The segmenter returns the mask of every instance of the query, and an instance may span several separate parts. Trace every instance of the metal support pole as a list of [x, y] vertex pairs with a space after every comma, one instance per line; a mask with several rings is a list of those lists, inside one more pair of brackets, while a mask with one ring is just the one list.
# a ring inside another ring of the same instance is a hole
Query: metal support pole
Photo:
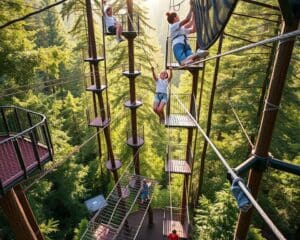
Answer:
[[[272, 134], [274, 129], [278, 108], [280, 103], [284, 85], [286, 78], [289, 65], [294, 45], [294, 39], [287, 39], [289, 40], [280, 42], [275, 59], [271, 80], [268, 96], [266, 100], [266, 104], [264, 110], [259, 132], [258, 137], [256, 144], [254, 153], [258, 156], [264, 158], [268, 158], [268, 153], [272, 138]], [[234, 239], [238, 240], [242, 240], [246, 239], [250, 224], [253, 212], [253, 208], [245, 213], [240, 213], [237, 225]], [[255, 168], [250, 171], [248, 181], [248, 185], [254, 198], [257, 198], [258, 194], [259, 187], [263, 174], [261, 170]], [[293, 24], [295, 25], [289, 26], [283, 25], [282, 34], [287, 33], [293, 31], [297, 29], [298, 23]]]

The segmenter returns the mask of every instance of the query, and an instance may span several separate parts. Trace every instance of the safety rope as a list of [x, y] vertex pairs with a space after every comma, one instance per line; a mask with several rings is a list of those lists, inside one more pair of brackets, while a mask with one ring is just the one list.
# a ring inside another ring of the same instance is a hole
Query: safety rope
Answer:
[[237, 114], [237, 113], [234, 108], [231, 101], [230, 100], [229, 98], [228, 103], [230, 105], [232, 112], [233, 112], [235, 117], [243, 131], [243, 132], [245, 135], [247, 139], [249, 144], [250, 144], [251, 148], [254, 148], [254, 145], [251, 140], [240, 119]]
[[255, 47], [270, 43], [287, 39], [291, 39], [300, 36], [300, 30], [296, 30], [294, 31], [280, 35], [275, 37], [260, 41], [255, 43], [249, 44], [245, 46], [231, 50], [218, 54], [215, 55], [211, 57], [207, 57], [207, 58], [195, 61], [193, 63], [185, 65], [186, 66], [180, 66], [179, 69], [182, 69], [192, 65], [199, 64], [208, 61], [225, 56], [234, 54], [235, 53], [250, 49]]

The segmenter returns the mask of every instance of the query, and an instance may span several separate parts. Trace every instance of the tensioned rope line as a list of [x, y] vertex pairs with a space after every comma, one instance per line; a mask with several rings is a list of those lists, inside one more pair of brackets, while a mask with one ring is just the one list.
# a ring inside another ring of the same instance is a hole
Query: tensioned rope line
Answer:
[[49, 5], [36, 11], [30, 13], [22, 17], [9, 21], [6, 23], [0, 26], [0, 29], [2, 29], [8, 26], [17, 22], [22, 21], [29, 17], [37, 14], [47, 10], [53, 7], [61, 4], [69, 0], [62, 0], [60, 1]]
[[[19, 90], [17, 89], [28, 87], [36, 87], [44, 85], [46, 83], [50, 83], [58, 81], [66, 80], [67, 79], [74, 78], [74, 74], [72, 73], [73, 74], [69, 74], [69, 78], [68, 75], [65, 77], [43, 81], [40, 83], [32, 83], [24, 85], [22, 85], [15, 87], [6, 88], [1, 90], [2, 91]], [[85, 73], [82, 75], [86, 76], [91, 75], [91, 73]], [[0, 96], [1, 98], [1, 94]]]
[[[54, 84], [52, 84], [45, 86], [40, 86], [36, 88], [40, 89], [44, 89], [45, 88], [57, 86], [67, 84], [65, 83], [78, 82], [76, 81], [80, 82], [80, 80], [82, 81], [82, 79], [77, 79], [68, 81], [63, 82], [59, 82]], [[27, 92], [27, 91], [31, 89], [27, 89], [25, 90], [24, 90], [13, 93], [8, 94], [0, 95], [0, 99], [1, 98], [9, 96], [12, 96], [19, 95], [19, 94]]]
[[251, 140], [241, 121], [236, 112], [230, 100], [228, 100], [228, 104], [229, 104], [233, 113], [234, 113], [235, 117], [243, 131], [243, 132], [245, 135], [248, 141], [251, 146], [252, 149], [254, 146], [254, 145]]
[[297, 30], [287, 33], [271, 38], [264, 40], [251, 44], [235, 49], [219, 54], [214, 55], [214, 56], [203, 59], [196, 61], [191, 64], [188, 64], [184, 66], [180, 66], [179, 68], [185, 68], [190, 65], [193, 65], [201, 63], [215, 59], [221, 57], [233, 54], [234, 53], [235, 53], [253, 48], [259, 46], [266, 44], [276, 42], [274, 41], [286, 40], [291, 39], [295, 37], [299, 37], [300, 35], [300, 30]]
[[[71, 150], [71, 152], [66, 155], [61, 161], [56, 164], [55, 164], [50, 168], [42, 173], [36, 178], [37, 177], [33, 177], [34, 179], [34, 181], [29, 185], [24, 188], [24, 191], [26, 191], [29, 189], [41, 179], [49, 173], [53, 171], [58, 167], [60, 166], [67, 160], [76, 153], [77, 153], [88, 143], [96, 136], [100, 133], [104, 131], [104, 129], [111, 125], [116, 119], [120, 119], [123, 117], [124, 113], [125, 112], [121, 112], [120, 114], [110, 121], [110, 123], [106, 125], [83, 142], [83, 143]], [[27, 180], [32, 179], [30, 178], [26, 180], [29, 181]]]
[[176, 94], [174, 94], [174, 95], [179, 103], [189, 116], [203, 136], [209, 144], [230, 175], [231, 175], [232, 179], [238, 181], [238, 183], [241, 189], [245, 194], [254, 207], [273, 232], [276, 236], [278, 239], [282, 240], [286, 240], [286, 239], [272, 221], [256, 201], [245, 185], [238, 176], [233, 170], [230, 166], [227, 161], [222, 155], [198, 123], [182, 103]]

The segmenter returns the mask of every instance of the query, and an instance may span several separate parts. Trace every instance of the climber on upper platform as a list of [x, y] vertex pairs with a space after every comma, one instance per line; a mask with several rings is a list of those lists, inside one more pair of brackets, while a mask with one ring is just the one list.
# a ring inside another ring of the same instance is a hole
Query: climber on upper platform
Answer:
[[181, 22], [179, 17], [176, 12], [170, 12], [166, 13], [167, 17], [167, 21], [169, 22], [170, 26], [170, 36], [172, 40], [172, 46], [175, 57], [179, 64], [184, 66], [185, 65], [193, 63], [197, 59], [206, 57], [210, 53], [206, 50], [199, 49], [193, 54], [190, 46], [188, 42], [188, 34], [194, 33], [196, 31], [194, 19], [192, 9], [192, 4], [190, 0], [190, 8], [189, 12], [185, 18]]
[[121, 35], [123, 30], [122, 25], [118, 22], [116, 18], [113, 14], [113, 11], [111, 6], [107, 5], [104, 9], [105, 17], [105, 25], [109, 33], [116, 34], [116, 40], [119, 42], [121, 42], [125, 40]]

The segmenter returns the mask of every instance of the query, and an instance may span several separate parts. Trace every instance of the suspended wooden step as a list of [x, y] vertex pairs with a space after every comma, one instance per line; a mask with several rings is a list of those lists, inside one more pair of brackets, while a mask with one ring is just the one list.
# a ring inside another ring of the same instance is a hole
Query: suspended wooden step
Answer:
[[86, 62], [98, 63], [99, 62], [104, 60], [105, 59], [104, 56], [104, 48], [102, 44], [101, 45], [97, 45], [96, 47], [97, 53], [96, 51], [97, 57], [92, 57], [92, 53], [89, 53], [90, 50], [86, 47], [82, 49], [83, 53], [82, 51], [83, 60]]
[[193, 95], [189, 94], [169, 94], [169, 99], [167, 103], [166, 111], [166, 115], [165, 126], [168, 127], [173, 127], [192, 128], [196, 128], [196, 124], [195, 123], [187, 112], [187, 111], [192, 112], [192, 116], [196, 116], [195, 110], [197, 106], [193, 106], [193, 109], [190, 109], [190, 103], [193, 97], [193, 103], [195, 103], [195, 100]]
[[135, 100], [135, 102], [132, 102], [129, 100], [124, 103], [124, 106], [130, 109], [134, 109], [138, 108], [143, 105], [143, 103], [141, 99], [137, 99], [139, 100]]
[[137, 148], [141, 147], [144, 143], [144, 127], [142, 126], [138, 126], [137, 130], [127, 129], [127, 139], [126, 141], [127, 145], [131, 146], [132, 147]]
[[[129, 15], [125, 14], [114, 14], [114, 15], [119, 23], [121, 24], [123, 30], [122, 35], [127, 38], [131, 38], [135, 37], [140, 34], [139, 19], [139, 15], [137, 14], [133, 14], [132, 19], [127, 16]], [[102, 20], [103, 22], [104, 30], [103, 28], [104, 35], [110, 36], [114, 36], [115, 34], [116, 33], [109, 32], [106, 26], [105, 25], [105, 19], [103, 16]], [[132, 28], [129, 27], [130, 23], [129, 25], [130, 22], [132, 24]]]
[[42, 165], [53, 159], [52, 158], [53, 149], [45, 116], [25, 109], [13, 106], [1, 106], [0, 109], [1, 113], [0, 118], [0, 189], [2, 196], [8, 190], [16, 185], [33, 173], [37, 168], [41, 169]]
[[[156, 184], [153, 180], [137, 175], [131, 175], [126, 172], [120, 178], [118, 182], [106, 199], [107, 206], [98, 211], [89, 223], [88, 228], [83, 235], [81, 239], [95, 239], [99, 240], [124, 239], [135, 239], [141, 226], [152, 199], [153, 192]], [[134, 226], [128, 226], [127, 217], [133, 212], [138, 210], [141, 214], [141, 216], [139, 224]], [[140, 196], [143, 188], [142, 189], [143, 180], [150, 184], [151, 183], [149, 190], [149, 199], [142, 204]], [[125, 188], [126, 190], [126, 194], [123, 193]]]
[[[95, 114], [94, 110], [90, 109], [88, 109], [86, 110], [87, 116], [88, 125], [92, 127], [97, 127], [102, 128], [107, 126], [110, 122], [110, 120], [106, 112], [105, 115], [105, 119], [102, 119], [101, 115], [102, 114], [97, 112], [97, 117]], [[98, 116], [99, 115], [101, 116]]]
[[99, 93], [105, 90], [107, 87], [106, 83], [107, 83], [106, 77], [105, 74], [100, 72], [100, 76], [99, 74], [100, 80], [101, 82], [105, 84], [101, 84], [101, 86], [97, 87], [95, 83], [95, 79], [92, 73], [89, 74], [85, 76], [85, 81], [86, 91], [90, 91], [92, 92]]
[[141, 73], [141, 65], [139, 64], [135, 64], [135, 69], [132, 71], [129, 70], [129, 65], [128, 63], [126, 64], [122, 64], [122, 74], [130, 79], [135, 79], [135, 77], [139, 76]]
[[121, 168], [122, 164], [122, 162], [118, 159], [114, 159], [113, 161], [109, 159], [110, 160], [107, 160], [105, 164], [107, 169], [111, 171], [116, 170], [120, 168]]
[[164, 212], [163, 229], [163, 234], [166, 238], [173, 230], [176, 230], [177, 234], [178, 235], [180, 239], [188, 239], [189, 218], [188, 211], [184, 211], [183, 212], [181, 208], [167, 207], [166, 207]]
[[[171, 66], [173, 70], [188, 70], [203, 69], [203, 63], [197, 64], [192, 64], [184, 67], [179, 65], [173, 53], [172, 44], [172, 39], [169, 37], [168, 36], [166, 43], [165, 65], [165, 69], [169, 69]], [[197, 39], [195, 38], [197, 37], [189, 37], [189, 43], [191, 47], [196, 46]]]
[[167, 154], [165, 164], [165, 170], [166, 172], [182, 174], [191, 174], [191, 167], [190, 167], [192, 160], [192, 155], [190, 147], [187, 147], [187, 145], [168, 145], [167, 148]]

